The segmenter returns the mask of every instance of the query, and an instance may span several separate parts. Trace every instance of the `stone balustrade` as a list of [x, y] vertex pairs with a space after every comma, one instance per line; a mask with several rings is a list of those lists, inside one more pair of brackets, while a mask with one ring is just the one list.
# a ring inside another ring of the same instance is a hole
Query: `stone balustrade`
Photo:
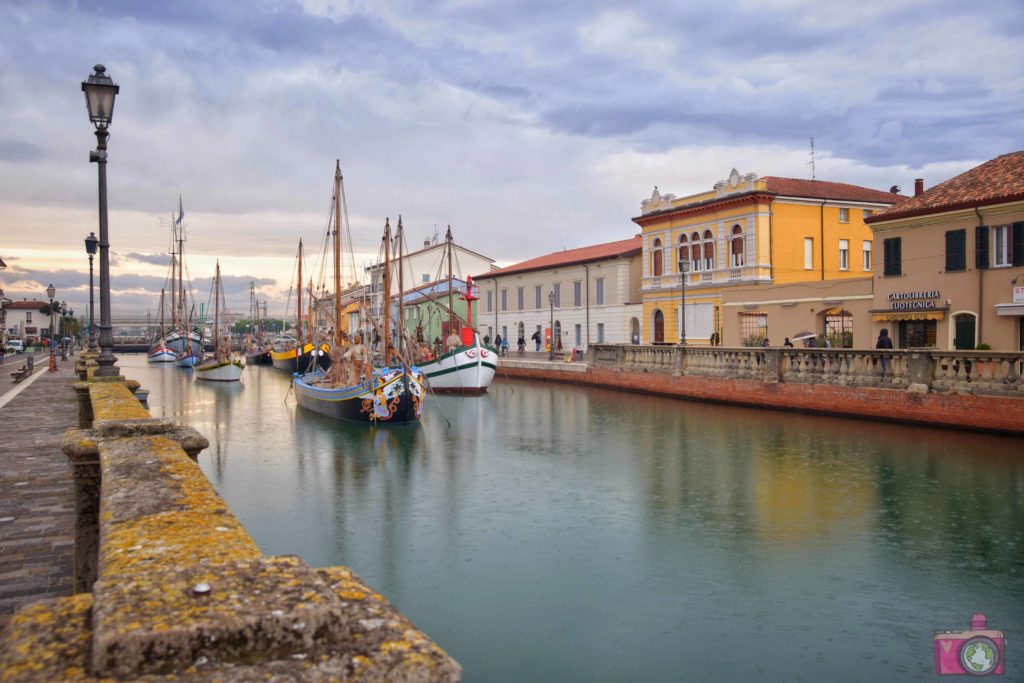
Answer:
[[986, 351], [890, 350], [863, 349], [683, 347], [671, 345], [600, 345], [590, 345], [588, 360], [589, 367], [701, 377], [758, 380], [771, 383], [820, 384], [837, 386], [887, 388], [927, 392], [1024, 397], [1024, 354]]

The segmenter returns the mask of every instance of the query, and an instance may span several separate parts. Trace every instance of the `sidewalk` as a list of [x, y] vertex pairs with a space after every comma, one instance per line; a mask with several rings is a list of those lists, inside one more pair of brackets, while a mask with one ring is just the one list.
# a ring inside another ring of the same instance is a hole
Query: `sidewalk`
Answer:
[[[4, 626], [12, 613], [22, 604], [49, 597], [71, 594], [74, 527], [74, 504], [71, 467], [59, 448], [66, 428], [77, 427], [77, 402], [70, 385], [76, 379], [73, 359], [58, 362], [58, 372], [44, 372], [0, 409], [0, 629]], [[9, 374], [16, 367], [4, 363], [0, 384], [0, 396], [19, 386], [11, 382]], [[37, 359], [36, 370], [46, 368], [46, 357]], [[17, 368], [25, 361], [23, 355], [18, 355]]]

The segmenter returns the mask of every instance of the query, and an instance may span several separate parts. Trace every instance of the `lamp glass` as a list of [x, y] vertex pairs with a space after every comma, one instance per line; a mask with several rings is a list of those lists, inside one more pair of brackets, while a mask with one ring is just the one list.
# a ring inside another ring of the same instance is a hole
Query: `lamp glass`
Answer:
[[104, 65], [95, 65], [95, 71], [82, 84], [90, 119], [97, 127], [104, 127], [111, 124], [115, 98], [119, 90], [119, 86], [115, 85], [110, 77], [106, 74]]
[[85, 244], [86, 250], [89, 255], [96, 255], [98, 248], [98, 238], [96, 237], [94, 232], [91, 232], [89, 236], [85, 238]]
[[46, 290], [48, 298], [52, 300], [54, 297], [56, 291], [53, 285], [51, 283], [47, 288]]

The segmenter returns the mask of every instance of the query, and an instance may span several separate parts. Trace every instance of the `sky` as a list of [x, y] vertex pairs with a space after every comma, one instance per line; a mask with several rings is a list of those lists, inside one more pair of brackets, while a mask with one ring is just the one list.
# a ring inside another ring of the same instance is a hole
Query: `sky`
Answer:
[[810, 139], [814, 137], [817, 179], [910, 191], [916, 177], [931, 186], [1001, 154], [1024, 148], [1024, 4], [1017, 0], [857, 0], [719, 0], [715, 2], [400, 0], [90, 1], [0, 0], [0, 256], [8, 266], [0, 278], [8, 299], [43, 298], [48, 283], [78, 314], [88, 301], [88, 263], [82, 239], [98, 227], [96, 166], [87, 160], [96, 143], [79, 85], [99, 62], [120, 87], [110, 131], [108, 173], [113, 315], [155, 313], [168, 269], [169, 223], [181, 197], [187, 228], [186, 259], [196, 301], [207, 301], [215, 262], [220, 259], [231, 309], [247, 312], [251, 281], [273, 314], [284, 312], [299, 238], [305, 241], [307, 261], [315, 261], [328, 222], [335, 160], [340, 158], [357, 267], [376, 260], [385, 219], [401, 217], [411, 246], [450, 226], [458, 244], [508, 265], [557, 250], [628, 238], [639, 231], [631, 221], [655, 186], [679, 196], [708, 190], [731, 171], [810, 179]]

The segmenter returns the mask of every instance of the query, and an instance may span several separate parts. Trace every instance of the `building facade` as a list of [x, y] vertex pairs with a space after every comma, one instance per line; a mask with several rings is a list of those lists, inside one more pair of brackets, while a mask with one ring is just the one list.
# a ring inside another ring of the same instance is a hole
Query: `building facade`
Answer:
[[514, 348], [519, 337], [526, 339], [528, 350], [535, 350], [534, 333], [540, 333], [544, 349], [553, 338], [556, 351], [573, 349], [586, 350], [591, 343], [640, 343], [643, 332], [640, 297], [642, 239], [638, 236], [630, 239], [551, 253], [498, 270], [474, 276], [479, 289], [479, 330], [494, 340], [498, 334]]
[[914, 197], [867, 220], [881, 253], [874, 271], [873, 325], [876, 331], [887, 328], [897, 348], [976, 349], [980, 344], [997, 351], [1024, 351], [1024, 151], [1003, 155], [924, 191], [923, 181], [918, 181]]
[[[4, 320], [5, 329], [8, 338], [19, 338], [29, 346], [40, 342], [41, 338], [50, 336], [51, 322], [51, 316], [41, 313], [49, 303], [45, 301], [32, 300], [12, 301], [4, 308], [6, 314]], [[57, 320], [53, 319], [53, 324], [56, 331]]]
[[721, 342], [726, 325], [722, 315], [734, 316], [727, 327], [739, 329], [739, 339], [753, 343], [764, 337], [764, 318], [744, 310], [723, 309], [723, 293], [732, 288], [864, 278], [873, 272], [874, 256], [871, 232], [863, 220], [904, 198], [892, 193], [841, 183], [740, 174], [734, 168], [727, 179], [717, 182], [711, 191], [680, 198], [655, 191], [641, 206], [641, 215], [633, 219], [641, 228], [643, 243], [642, 316], [646, 343], [678, 343], [681, 339], [685, 314], [685, 342], [702, 346]]
[[[466, 283], [458, 279], [453, 279], [450, 299], [447, 280], [425, 284], [413, 292], [406, 294], [403, 300], [404, 312], [404, 327], [407, 333], [414, 338], [422, 337], [425, 342], [444, 341], [452, 331], [458, 332], [463, 326], [463, 321], [472, 321], [473, 326], [479, 328], [478, 307], [476, 300], [466, 301]], [[454, 315], [449, 316], [449, 302]], [[479, 289], [474, 285], [474, 291]]]

